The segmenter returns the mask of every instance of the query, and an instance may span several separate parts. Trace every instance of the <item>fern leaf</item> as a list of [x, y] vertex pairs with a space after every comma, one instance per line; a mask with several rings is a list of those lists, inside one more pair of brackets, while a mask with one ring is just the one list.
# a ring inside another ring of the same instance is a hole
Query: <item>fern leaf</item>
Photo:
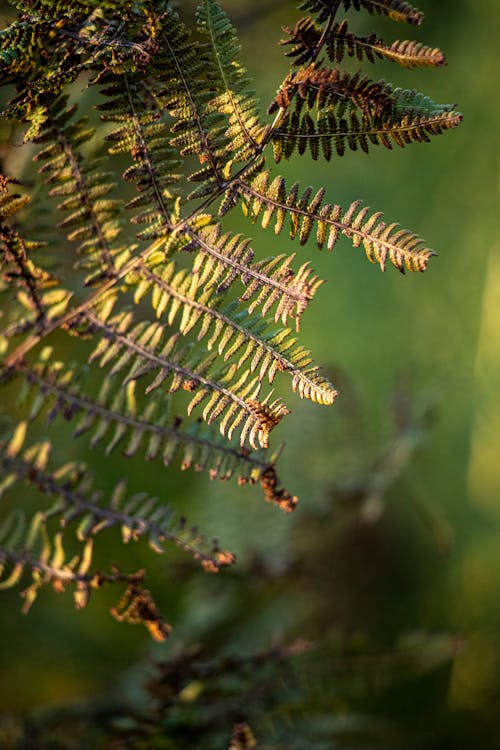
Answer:
[[[217, 419], [220, 423], [220, 432], [230, 439], [235, 431], [239, 429], [241, 446], [247, 440], [253, 448], [267, 447], [269, 433], [288, 411], [278, 398], [268, 405], [270, 393], [263, 402], [256, 402], [262, 382], [256, 377], [249, 377], [249, 370], [239, 373], [235, 364], [218, 371], [214, 371], [214, 358], [191, 354], [189, 348], [177, 348], [177, 336], [168, 336], [168, 332], [162, 324], [141, 322], [133, 326], [131, 316], [122, 316], [103, 322], [91, 312], [87, 317], [92, 329], [92, 333], [99, 332], [100, 342], [91, 356], [91, 361], [99, 360], [102, 367], [118, 358], [109, 373], [113, 376], [125, 368], [129, 370], [124, 380], [125, 384], [154, 373], [154, 378], [146, 389], [146, 394], [171, 380], [168, 390], [171, 394], [181, 389], [195, 392], [187, 407], [188, 414], [203, 402], [207, 402], [203, 410], [203, 419], [210, 423]], [[262, 413], [255, 408], [254, 403], [262, 403]]]
[[300, 318], [322, 282], [309, 267], [309, 263], [305, 263], [295, 273], [290, 266], [295, 256], [280, 255], [262, 260], [252, 262], [253, 254], [248, 241], [239, 236], [221, 232], [219, 224], [205, 226], [197, 232], [189, 231], [191, 242], [187, 247], [194, 246], [199, 250], [193, 266], [193, 272], [196, 276], [198, 285], [207, 288], [213, 288], [219, 294], [227, 289], [239, 275], [246, 288], [240, 298], [243, 302], [252, 300], [248, 308], [250, 314], [259, 306], [264, 317], [275, 304], [275, 321], [281, 320], [285, 326], [289, 317], [295, 317], [297, 330], [300, 324]]
[[35, 444], [21, 453], [21, 445], [17, 444], [14, 450], [12, 443], [2, 446], [0, 463], [3, 477], [14, 477], [15, 481], [27, 483], [48, 497], [55, 498], [52, 506], [40, 517], [44, 525], [51, 519], [57, 518], [63, 529], [71, 523], [77, 524], [75, 529], [78, 540], [84, 544], [104, 530], [116, 526], [120, 527], [124, 542], [146, 538], [154, 551], [162, 553], [166, 543], [173, 544], [197, 559], [207, 571], [217, 572], [221, 566], [232, 564], [234, 557], [231, 553], [221, 549], [216, 540], [208, 540], [194, 527], [188, 527], [184, 518], [179, 518], [169, 506], [143, 492], [127, 496], [126, 485], [123, 481], [116, 485], [108, 501], [104, 503], [102, 491], [93, 488], [93, 478], [82, 462], [66, 464], [51, 472], [48, 466], [51, 446], [47, 443]]
[[171, 261], [168, 265], [161, 265], [153, 269], [145, 265], [139, 268], [141, 283], [134, 277], [133, 282], [136, 286], [135, 301], [139, 301], [148, 291], [152, 290], [153, 306], [159, 318], [164, 316], [171, 326], [178, 317], [178, 329], [183, 336], [199, 327], [197, 341], [207, 341], [207, 350], [217, 349], [218, 354], [227, 360], [238, 354], [237, 367], [241, 369], [249, 360], [251, 373], [258, 370], [260, 381], [267, 375], [271, 384], [278, 370], [291, 375], [293, 390], [299, 392], [300, 396], [322, 404], [332, 404], [337, 393], [328, 380], [321, 375], [317, 367], [310, 367], [312, 357], [303, 347], [296, 345], [296, 340], [292, 338], [290, 328], [270, 332], [266, 323], [260, 316], [251, 316], [235, 301], [221, 308], [222, 296], [214, 297], [209, 288], [201, 291], [197, 279], [186, 269], [176, 270], [175, 262]]
[[11, 340], [15, 337], [38, 328], [42, 328], [65, 311], [73, 295], [60, 286], [60, 282], [53, 275], [33, 261], [33, 252], [43, 247], [43, 243], [26, 240], [17, 230], [14, 217], [29, 204], [29, 196], [11, 192], [11, 186], [17, 184], [15, 180], [0, 175], [0, 292], [8, 293], [10, 300], [15, 289], [17, 306], [10, 305], [9, 316], [13, 322], [9, 322], [0, 336], [0, 350], [6, 351]]
[[[463, 116], [448, 105], [435, 105], [427, 100], [432, 106], [416, 107], [406, 109], [400, 105], [391, 112], [387, 112], [374, 116], [364, 114], [360, 116], [354, 111], [347, 116], [339, 116], [333, 111], [320, 111], [316, 124], [307, 113], [301, 118], [295, 111], [286, 126], [273, 134], [273, 144], [276, 162], [290, 157], [296, 149], [302, 155], [308, 147], [315, 161], [321, 153], [328, 162], [331, 158], [334, 150], [341, 157], [348, 146], [352, 150], [362, 150], [365, 154], [375, 145], [382, 145], [389, 149], [396, 145], [403, 148], [410, 143], [429, 142], [432, 136], [436, 136], [459, 125]], [[395, 91], [395, 97], [404, 93]], [[417, 92], [407, 92], [412, 95]]]
[[[216, 0], [204, 0], [197, 11], [198, 28], [209, 40], [212, 51], [212, 69], [206, 74], [214, 84], [218, 93], [209, 103], [208, 107], [229, 116], [229, 125], [225, 134], [231, 144], [233, 162], [245, 162], [260, 152], [260, 147], [264, 131], [261, 125], [257, 101], [254, 96], [254, 91], [248, 88], [250, 81], [245, 70], [237, 58], [241, 48], [237, 38], [236, 32], [229, 19]], [[228, 171], [226, 166], [226, 176]]]
[[390, 85], [382, 81], [374, 82], [359, 73], [350, 73], [334, 68], [317, 68], [314, 63], [288, 75], [268, 109], [270, 114], [280, 109], [288, 110], [295, 96], [295, 110], [299, 115], [304, 107], [308, 110], [315, 108], [319, 110], [335, 110], [339, 116], [354, 109], [358, 109], [365, 113], [374, 116], [392, 108], [394, 104]]
[[91, 397], [80, 381], [87, 383], [87, 373], [81, 373], [80, 378], [70, 369], [57, 361], [51, 361], [51, 349], [42, 350], [39, 361], [33, 365], [22, 364], [17, 368], [27, 384], [22, 399], [29, 402], [29, 419], [34, 421], [44, 409], [49, 423], [59, 416], [68, 420], [76, 419], [75, 436], [89, 434], [92, 447], [104, 442], [106, 455], [121, 445], [124, 456], [131, 457], [142, 449], [149, 461], [160, 457], [166, 467], [180, 454], [182, 469], [207, 470], [211, 477], [226, 480], [236, 475], [240, 484], [259, 482], [264, 472], [273, 462], [272, 458], [260, 452], [252, 453], [223, 441], [200, 421], [187, 425], [179, 416], [171, 417], [167, 399], [149, 400], [143, 407], [138, 403], [135, 381], [130, 382], [126, 388], [112, 388], [112, 379], [105, 379], [96, 397]]
[[[396, 62], [403, 67], [411, 68], [422, 67], [437, 67], [445, 64], [445, 59], [441, 50], [427, 46], [413, 40], [397, 41], [388, 46], [374, 33], [368, 36], [358, 36], [350, 31], [348, 23], [345, 19], [340, 23], [335, 23], [328, 32], [325, 43], [325, 49], [331, 62], [340, 63], [345, 56], [354, 57], [361, 62], [365, 60], [374, 64], [376, 58], [384, 59]], [[301, 65], [311, 61], [322, 37], [323, 30], [319, 24], [309, 17], [304, 17], [298, 21], [293, 29], [289, 27], [283, 28], [289, 37], [282, 41], [282, 45], [293, 45], [286, 55], [294, 58], [296, 64]]]
[[269, 172], [264, 172], [257, 176], [251, 184], [240, 182], [240, 190], [243, 201], [244, 211], [252, 221], [256, 221], [264, 208], [262, 223], [264, 227], [268, 226], [272, 216], [276, 214], [275, 231], [280, 232], [283, 226], [283, 214], [290, 215], [290, 236], [293, 240], [298, 234], [302, 244], [306, 242], [313, 228], [316, 227], [316, 243], [320, 250], [326, 245], [328, 250], [332, 250], [341, 233], [350, 239], [355, 247], [363, 244], [368, 259], [385, 270], [388, 259], [398, 271], [425, 271], [430, 257], [435, 254], [418, 236], [407, 230], [400, 229], [398, 223], [385, 224], [380, 212], [372, 213], [358, 201], [353, 202], [344, 213], [339, 205], [323, 204], [324, 189], [319, 190], [311, 199], [312, 189], [308, 187], [300, 197], [298, 183], [294, 183], [288, 194], [284, 179], [278, 176], [269, 184]]
[[126, 153], [132, 157], [134, 163], [123, 172], [123, 179], [127, 182], [135, 182], [139, 195], [128, 202], [127, 207], [135, 212], [131, 220], [135, 224], [147, 224], [147, 228], [140, 232], [139, 239], [150, 239], [163, 236], [170, 231], [172, 219], [175, 215], [176, 193], [175, 187], [181, 178], [175, 171], [180, 164], [170, 143], [168, 129], [162, 118], [161, 105], [158, 101], [158, 96], [151, 84], [145, 81], [142, 72], [131, 74], [117, 74], [109, 73], [99, 78], [99, 82], [102, 86], [101, 92], [107, 100], [96, 107], [102, 112], [101, 119], [106, 122], [119, 123], [119, 127], [105, 137], [111, 144], [109, 151], [111, 155]]
[[351, 7], [357, 10], [362, 8], [373, 14], [380, 14], [385, 15], [396, 21], [410, 23], [408, 24], [420, 25], [424, 20], [424, 14], [409, 3], [402, 0], [342, 0], [346, 11]]
[[[32, 583], [21, 593], [24, 599], [23, 612], [28, 612], [42, 587], [50, 584], [57, 593], [64, 592], [68, 586], [73, 586], [75, 606], [79, 609], [87, 606], [92, 591], [108, 584], [127, 583], [127, 590], [116, 606], [111, 609], [111, 614], [119, 621], [144, 624], [154, 639], [164, 642], [172, 629], [164, 619], [147, 590], [142, 587], [144, 572], [124, 574], [114, 565], [110, 573], [89, 570], [92, 560], [93, 543], [91, 538], [84, 545], [81, 553], [68, 557], [64, 548], [62, 531], [50, 536], [46, 527], [46, 519], [42, 513], [37, 513], [30, 523], [24, 544], [20, 543], [19, 538], [25, 531], [24, 517], [20, 514], [11, 514], [0, 529], [0, 590], [11, 588], [19, 583], [25, 572], [31, 573]], [[125, 599], [128, 606], [124, 607]]]
[[[275, 159], [289, 158], [296, 148], [302, 155], [308, 147], [313, 158], [317, 160], [320, 150], [328, 161], [334, 149], [339, 155], [343, 154], [347, 145], [354, 150], [359, 148], [368, 153], [370, 145], [383, 145], [390, 149], [394, 143], [404, 148], [407, 143], [428, 141], [433, 136], [455, 127], [462, 121], [462, 115], [454, 110], [453, 106], [437, 104], [427, 97], [415, 91], [396, 88], [384, 81], [375, 82], [358, 74], [345, 73], [336, 68], [332, 69], [324, 68], [318, 69], [312, 64], [287, 77], [269, 109], [289, 110], [293, 99], [296, 107], [288, 114], [288, 121], [274, 130], [272, 135]], [[309, 114], [312, 109], [316, 110], [315, 119]]]
[[14, 83], [18, 94], [6, 104], [3, 110], [3, 115], [18, 121], [30, 122], [30, 126], [25, 135], [25, 141], [38, 135], [40, 129], [49, 118], [49, 109], [52, 102], [57, 99], [64, 87], [73, 82], [83, 70], [82, 61], [77, 62], [79, 43], [77, 34], [70, 35], [63, 40], [58, 36], [62, 29], [54, 24], [51, 18], [44, 14], [37, 16], [33, 8], [27, 8], [26, 13], [21, 19], [0, 32], [0, 75], [3, 82]]
[[156, 72], [165, 85], [164, 97], [165, 107], [175, 122], [171, 129], [174, 136], [171, 140], [171, 145], [179, 150], [181, 157], [197, 155], [202, 169], [189, 175], [188, 180], [203, 183], [201, 187], [194, 190], [190, 195], [195, 198], [210, 194], [220, 189], [225, 180], [224, 171], [228, 156], [229, 142], [225, 132], [227, 128], [227, 117], [214, 107], [208, 108], [208, 104], [214, 96], [214, 86], [206, 74], [209, 55], [206, 46], [196, 44], [191, 40], [189, 31], [174, 11], [167, 10], [163, 18], [162, 30], [159, 39], [162, 50], [161, 56], [157, 56], [154, 61]]
[[424, 15], [416, 8], [403, 0], [305, 0], [298, 6], [303, 10], [309, 11], [316, 15], [319, 22], [324, 22], [334, 17], [341, 3], [341, 1], [346, 11], [352, 8], [357, 11], [364, 9], [373, 14], [380, 14], [388, 16], [393, 20], [412, 24], [419, 25], [424, 21]]
[[116, 186], [112, 174], [101, 170], [101, 161], [91, 159], [83, 155], [79, 148], [93, 137], [94, 129], [89, 127], [87, 119], [72, 120], [77, 107], [66, 108], [66, 100], [55, 102], [50, 109], [50, 118], [34, 141], [44, 146], [35, 156], [33, 160], [41, 162], [40, 172], [51, 187], [49, 195], [63, 199], [56, 207], [67, 214], [58, 226], [69, 230], [68, 239], [78, 243], [77, 254], [83, 258], [75, 265], [89, 272], [85, 280], [87, 287], [115, 272], [129, 257], [129, 251], [125, 245], [116, 243], [122, 231], [117, 218], [122, 208], [122, 201], [109, 197]]

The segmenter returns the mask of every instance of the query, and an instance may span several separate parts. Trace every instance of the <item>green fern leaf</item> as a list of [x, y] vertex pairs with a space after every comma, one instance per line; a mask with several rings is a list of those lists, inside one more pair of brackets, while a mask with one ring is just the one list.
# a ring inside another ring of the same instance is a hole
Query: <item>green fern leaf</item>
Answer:
[[297, 330], [300, 324], [300, 318], [322, 282], [309, 267], [309, 263], [305, 263], [295, 273], [290, 266], [295, 256], [280, 255], [262, 260], [252, 262], [253, 252], [249, 245], [249, 240], [242, 239], [240, 235], [233, 235], [221, 232], [220, 225], [214, 224], [203, 227], [199, 232], [189, 231], [191, 242], [186, 247], [195, 247], [198, 251], [193, 267], [193, 273], [196, 277], [198, 285], [204, 288], [212, 288], [219, 294], [227, 290], [237, 277], [241, 277], [246, 289], [240, 298], [243, 302], [252, 300], [248, 308], [250, 314], [260, 305], [263, 317], [275, 305], [275, 321], [281, 320], [285, 325], [289, 317], [295, 317]]
[[99, 83], [103, 85], [101, 92], [107, 98], [106, 102], [98, 105], [102, 121], [119, 123], [119, 127], [105, 137], [110, 142], [109, 153], [115, 155], [126, 153], [132, 157], [134, 163], [123, 172], [123, 180], [136, 183], [139, 195], [128, 202], [127, 207], [136, 212], [131, 219], [133, 223], [149, 225], [139, 235], [139, 239], [148, 239], [163, 236], [169, 232], [175, 215], [176, 193], [175, 187], [181, 178], [175, 171], [180, 164], [170, 143], [167, 125], [163, 121], [158, 96], [151, 84], [145, 81], [141, 71], [134, 74], [117, 74], [109, 73], [99, 78]]
[[[264, 130], [260, 123], [258, 103], [254, 96], [254, 91], [249, 88], [250, 81], [245, 70], [237, 58], [241, 48], [234, 29], [227, 16], [216, 0], [204, 0], [197, 11], [198, 30], [208, 37], [212, 50], [212, 68], [206, 74], [214, 84], [218, 93], [209, 103], [208, 108], [227, 115], [229, 124], [225, 134], [231, 144], [233, 162], [245, 162], [260, 153]], [[226, 167], [226, 177], [230, 170]]]
[[50, 108], [50, 119], [34, 141], [44, 146], [35, 156], [33, 160], [43, 162], [39, 170], [50, 187], [50, 196], [64, 199], [56, 207], [68, 215], [58, 224], [69, 231], [68, 240], [78, 243], [76, 252], [82, 259], [76, 264], [76, 268], [82, 267], [89, 272], [85, 279], [85, 285], [90, 286], [109, 276], [129, 259], [130, 253], [126, 245], [117, 242], [122, 231], [117, 218], [122, 209], [122, 201], [109, 197], [116, 186], [112, 173], [101, 171], [101, 161], [89, 158], [76, 148], [86, 143], [94, 136], [94, 129], [88, 126], [88, 121], [84, 119], [72, 121], [76, 107], [66, 108], [66, 103], [63, 99]]

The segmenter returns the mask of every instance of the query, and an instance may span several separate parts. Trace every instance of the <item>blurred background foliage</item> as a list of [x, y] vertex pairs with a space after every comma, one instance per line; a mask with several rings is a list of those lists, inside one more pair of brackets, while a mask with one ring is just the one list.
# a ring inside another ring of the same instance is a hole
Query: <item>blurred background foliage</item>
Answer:
[[[498, 231], [499, 14], [497, 0], [420, 0], [428, 24], [416, 31], [364, 13], [358, 21], [388, 39], [411, 37], [445, 50], [449, 67], [436, 71], [405, 71], [381, 62], [366, 73], [426, 92], [437, 102], [456, 102], [464, 115], [463, 126], [427, 144], [392, 150], [374, 149], [369, 156], [351, 151], [327, 164], [298, 157], [276, 170], [303, 185], [326, 186], [328, 199], [346, 205], [356, 197], [421, 235], [440, 253], [424, 275], [382, 274], [345, 240], [331, 255], [307, 247], [299, 251], [327, 281], [302, 322], [302, 338], [342, 392], [333, 409], [290, 398], [292, 413], [279, 427], [274, 441], [285, 440], [281, 474], [301, 502], [292, 517], [262, 503], [259, 491], [130, 460], [129, 485], [159, 495], [238, 555], [237, 568], [211, 577], [173, 551], [157, 558], [140, 546], [130, 546], [130, 569], [148, 567], [148, 583], [174, 628], [170, 643], [152, 646], [147, 634], [106, 617], [106, 592], [97, 592], [86, 611], [75, 613], [69, 597], [45, 591], [28, 617], [21, 616], [18, 593], [3, 593], [1, 609], [0, 748], [19, 732], [19, 715], [37, 716], [57, 705], [83, 706], [97, 696], [132, 696], [132, 702], [146, 700], [141, 690], [153, 660], [166, 660], [197, 646], [212, 660], [228, 653], [241, 657], [299, 638], [315, 645], [300, 656], [294, 677], [280, 679], [260, 702], [237, 681], [229, 688], [236, 706], [260, 716], [253, 730], [258, 741], [277, 731], [272, 707], [279, 690], [300, 691], [302, 711], [296, 712], [297, 698], [283, 698], [295, 736], [310, 737], [310, 744], [261, 744], [265, 747], [500, 748], [500, 241]], [[226, 0], [225, 6], [240, 34], [244, 61], [266, 108], [288, 66], [278, 43], [281, 25], [293, 25], [298, 15], [291, 0]], [[228, 747], [231, 729], [229, 722], [224, 740], [185, 734], [178, 728], [202, 721], [198, 693], [220, 702], [221, 686], [211, 692], [210, 678], [188, 674], [189, 689], [177, 706], [189, 706], [191, 713], [136, 747]], [[278, 240], [231, 217], [232, 226], [254, 237], [256, 251], [265, 254], [296, 250], [283, 234]], [[31, 172], [26, 150], [9, 146], [10, 129], [1, 123], [2, 155], [11, 174], [22, 165], [26, 179]], [[103, 487], [111, 487], [122, 472], [117, 455], [102, 461], [90, 453], [85, 456]], [[79, 455], [83, 447], [59, 426], [57, 440], [66, 444], [67, 461]], [[81, 747], [99, 747], [104, 738], [97, 736]], [[190, 13], [197, 3], [182, 1], [183, 12]], [[252, 680], [260, 679], [258, 666], [248, 670]]]

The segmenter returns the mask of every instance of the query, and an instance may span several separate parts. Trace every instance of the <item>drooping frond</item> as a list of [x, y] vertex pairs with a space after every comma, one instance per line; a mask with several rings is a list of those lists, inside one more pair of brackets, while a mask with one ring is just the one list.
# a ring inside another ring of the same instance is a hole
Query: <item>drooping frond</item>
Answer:
[[319, 22], [326, 21], [335, 15], [341, 4], [346, 11], [352, 8], [357, 11], [361, 9], [367, 10], [370, 14], [380, 14], [388, 16], [393, 20], [416, 25], [420, 25], [424, 20], [424, 14], [407, 2], [403, 0], [305, 0], [298, 6], [302, 9], [315, 14]]
[[271, 401], [272, 391], [261, 402], [258, 398], [262, 383], [257, 376], [250, 376], [250, 371], [239, 372], [235, 364], [220, 369], [217, 365], [215, 356], [206, 357], [204, 353], [194, 353], [190, 346], [178, 347], [176, 334], [172, 335], [169, 328], [159, 323], [135, 322], [132, 314], [120, 314], [107, 320], [102, 320], [94, 313], [89, 312], [78, 324], [81, 329], [85, 325], [90, 334], [98, 335], [99, 341], [89, 360], [99, 362], [101, 368], [114, 363], [108, 372], [111, 377], [122, 372], [124, 385], [152, 375], [152, 379], [145, 389], [147, 395], [161, 386], [167, 393], [175, 393], [180, 389], [194, 393], [187, 407], [187, 413], [191, 414], [194, 408], [205, 402], [202, 416], [209, 424], [215, 420], [220, 421], [220, 432], [230, 439], [236, 429], [240, 434], [241, 446], [248, 440], [252, 448], [267, 447], [269, 434], [288, 411], [279, 398]]
[[88, 379], [88, 373], [79, 374], [61, 362], [51, 360], [51, 351], [48, 347], [42, 351], [38, 362], [33, 365], [20, 364], [17, 372], [24, 378], [26, 385], [22, 401], [29, 401], [29, 420], [36, 419], [43, 410], [49, 422], [60, 416], [67, 420], [76, 420], [74, 436], [87, 435], [91, 446], [103, 445], [106, 456], [119, 447], [127, 458], [143, 450], [147, 460], [159, 459], [168, 467], [179, 455], [182, 469], [207, 470], [212, 478], [228, 479], [236, 475], [240, 484], [259, 482], [263, 474], [273, 463], [273, 458], [261, 452], [252, 453], [221, 439], [199, 420], [187, 425], [181, 417], [172, 415], [166, 398], [148, 400], [143, 406], [138, 403], [135, 380], [124, 387], [116, 387], [114, 380], [108, 378], [104, 380], [97, 396], [93, 397], [83, 385]]
[[[372, 63], [378, 58], [396, 62], [403, 67], [411, 68], [422, 67], [437, 67], [445, 64], [445, 59], [441, 50], [430, 47], [413, 40], [396, 41], [388, 45], [374, 33], [367, 36], [360, 36], [350, 31], [348, 23], [345, 18], [341, 23], [335, 23], [328, 32], [324, 47], [330, 60], [338, 64], [343, 60], [345, 56], [354, 57], [361, 62], [365, 60]], [[312, 58], [321, 40], [323, 31], [322, 27], [309, 17], [304, 17], [297, 22], [294, 28], [284, 27], [289, 37], [281, 42], [285, 45], [291, 45], [291, 49], [286, 53], [287, 57], [292, 57], [297, 65], [307, 64]]]
[[309, 352], [297, 343], [290, 329], [270, 330], [265, 320], [260, 316], [252, 316], [235, 300], [222, 307], [223, 296], [214, 296], [209, 288], [200, 287], [197, 278], [186, 269], [176, 270], [175, 260], [166, 265], [161, 262], [155, 267], [137, 266], [141, 279], [134, 278], [136, 303], [151, 290], [152, 303], [158, 318], [166, 318], [170, 326], [176, 324], [182, 336], [198, 328], [197, 341], [205, 341], [208, 351], [215, 350], [225, 361], [236, 356], [238, 369], [249, 362], [251, 373], [258, 371], [260, 380], [267, 377], [272, 384], [277, 372], [284, 372], [292, 376], [292, 387], [303, 398], [308, 398], [318, 403], [332, 404], [338, 393], [326, 378], [321, 375], [318, 368], [311, 365], [312, 360]]
[[[109, 573], [91, 569], [93, 546], [93, 540], [89, 539], [82, 547], [82, 552], [68, 555], [64, 545], [63, 531], [53, 532], [47, 528], [44, 514], [40, 512], [34, 515], [27, 530], [23, 513], [13, 512], [5, 518], [0, 528], [0, 591], [16, 586], [26, 573], [31, 574], [32, 583], [22, 591], [24, 613], [28, 612], [42, 587], [50, 585], [58, 593], [64, 592], [67, 587], [72, 587], [76, 609], [82, 609], [87, 605], [92, 591], [111, 584], [126, 584], [126, 591], [115, 607], [110, 610], [115, 619], [133, 624], [144, 624], [155, 641], [166, 641], [172, 627], [164, 619], [152, 598], [150, 592], [142, 586], [145, 576], [144, 571], [133, 573], [122, 573], [117, 565], [113, 565]], [[128, 607], [124, 610], [123, 603], [126, 599]]]
[[[206, 570], [217, 572], [221, 566], [232, 564], [235, 556], [220, 548], [216, 540], [209, 540], [192, 527], [188, 527], [184, 518], [177, 515], [171, 507], [144, 492], [127, 495], [125, 481], [119, 481], [107, 500], [103, 499], [103, 491], [93, 488], [93, 477], [82, 462], [72, 462], [51, 470], [49, 464], [51, 447], [49, 442], [37, 443], [23, 450], [26, 423], [21, 423], [8, 443], [2, 443], [0, 462], [2, 474], [0, 489], [2, 494], [19, 482], [34, 488], [52, 501], [51, 505], [43, 514], [43, 522], [47, 523], [51, 519], [57, 519], [62, 529], [74, 523], [76, 536], [79, 542], [85, 543], [106, 529], [119, 527], [125, 543], [145, 538], [152, 549], [159, 553], [164, 552], [166, 543], [175, 545], [199, 561]], [[87, 565], [91, 564], [91, 551], [87, 555]]]
[[323, 204], [325, 191], [323, 187], [313, 195], [313, 190], [308, 186], [301, 195], [297, 181], [288, 192], [285, 181], [280, 175], [270, 182], [269, 172], [262, 172], [249, 185], [241, 180], [240, 187], [244, 211], [253, 222], [259, 219], [265, 229], [274, 218], [274, 229], [277, 234], [282, 230], [286, 217], [290, 218], [290, 238], [298, 237], [301, 244], [305, 244], [315, 229], [316, 245], [321, 249], [325, 246], [331, 251], [341, 234], [351, 239], [353, 246], [358, 247], [363, 244], [368, 259], [385, 270], [388, 259], [398, 271], [425, 271], [430, 257], [436, 254], [418, 236], [407, 230], [401, 229], [397, 223], [385, 223], [380, 212], [371, 213], [367, 207], [361, 208], [361, 201], [354, 201], [344, 212], [340, 205]]
[[[295, 100], [295, 106], [287, 122], [273, 133], [274, 156], [276, 161], [289, 157], [297, 149], [300, 155], [309, 149], [313, 158], [317, 159], [320, 153], [329, 161], [334, 150], [339, 155], [343, 154], [347, 145], [353, 150], [362, 149], [366, 154], [372, 145], [382, 145], [389, 149], [395, 144], [401, 147], [413, 142], [428, 142], [430, 138], [456, 126], [462, 121], [462, 115], [454, 110], [453, 105], [440, 105], [414, 90], [395, 88], [383, 81], [374, 82], [355, 74], [342, 73], [337, 69], [319, 69], [310, 66], [299, 71], [283, 86], [271, 108], [285, 106], [292, 93], [299, 93]], [[314, 117], [309, 113], [313, 108], [316, 112]]]

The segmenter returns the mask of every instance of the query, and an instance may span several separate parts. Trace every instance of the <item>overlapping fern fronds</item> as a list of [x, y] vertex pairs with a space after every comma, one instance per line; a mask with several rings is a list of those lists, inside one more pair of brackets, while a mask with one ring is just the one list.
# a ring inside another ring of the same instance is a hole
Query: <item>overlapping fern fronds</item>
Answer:
[[[209, 476], [260, 484], [266, 499], [289, 511], [298, 501], [279, 481], [276, 464], [279, 448], [269, 449], [273, 431], [290, 410], [280, 387], [287, 379], [295, 393], [318, 404], [331, 405], [338, 394], [295, 333], [321, 285], [308, 256], [291, 254], [278, 239], [272, 254], [264, 258], [249, 237], [228, 228], [225, 217], [240, 204], [247, 218], [279, 233], [288, 225], [290, 239], [332, 249], [343, 235], [384, 270], [388, 262], [399, 270], [424, 271], [434, 252], [417, 235], [355, 201], [343, 208], [321, 188], [290, 186], [265, 166], [269, 151], [277, 162], [295, 152], [329, 160], [351, 150], [422, 142], [457, 125], [461, 117], [452, 107], [438, 105], [422, 94], [336, 67], [348, 56], [362, 63], [385, 59], [410, 68], [442, 66], [444, 54], [415, 41], [384, 42], [376, 33], [360, 36], [339, 15], [344, 11], [365, 11], [420, 26], [424, 16], [409, 3], [398, 0], [306, 0], [299, 5], [307, 13], [288, 33], [284, 44], [294, 64], [264, 116], [241, 59], [237, 33], [219, 0], [202, 0], [192, 19], [159, 0], [61, 3], [57, 0], [16, 1], [19, 17], [0, 33], [0, 76], [11, 97], [3, 113], [32, 145], [35, 165], [23, 188], [18, 177], [0, 179], [1, 287], [5, 308], [0, 331], [2, 387], [11, 389], [25, 418], [2, 446], [2, 488], [29, 486], [50, 504], [36, 510], [32, 520], [8, 522], [0, 555], [7, 570], [4, 588], [28, 569], [34, 577], [28, 599], [45, 583], [75, 586], [79, 605], [101, 582], [124, 582], [128, 587], [114, 614], [119, 620], [143, 621], [157, 638], [169, 630], [137, 576], [91, 571], [91, 548], [110, 527], [121, 526], [124, 539], [146, 537], [156, 550], [169, 541], [190, 553], [211, 571], [231, 562], [233, 557], [174, 519], [167, 505], [144, 494], [126, 498], [123, 480], [108, 497], [94, 490], [86, 467], [56, 459], [61, 469], [47, 469], [51, 442], [39, 439], [42, 415], [50, 432], [61, 418], [73, 423], [75, 437], [107, 455], [121, 448], [124, 459], [142, 453], [146, 459], [208, 471]], [[81, 549], [72, 557], [66, 554], [68, 534], [61, 524], [75, 523]], [[49, 228], [37, 229], [40, 206], [50, 215]], [[38, 430], [30, 448], [22, 448], [24, 433]]]

